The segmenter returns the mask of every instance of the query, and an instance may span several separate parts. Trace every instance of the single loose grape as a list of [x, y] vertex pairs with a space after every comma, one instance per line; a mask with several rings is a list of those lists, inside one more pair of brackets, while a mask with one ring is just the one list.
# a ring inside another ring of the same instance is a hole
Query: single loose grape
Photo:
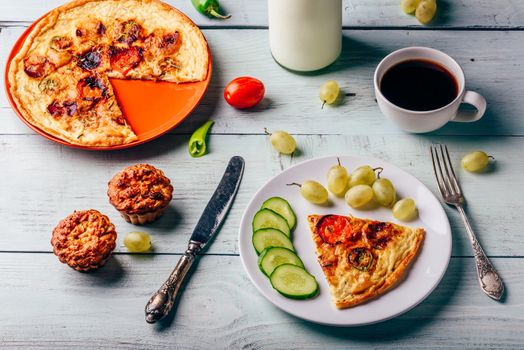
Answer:
[[[303, 182], [300, 186], [300, 194], [308, 201], [315, 204], [323, 204], [327, 202], [328, 198], [328, 193], [326, 189], [319, 182], [308, 180]], [[297, 185], [299, 184], [294, 184]]]
[[350, 188], [345, 195], [345, 200], [348, 205], [355, 209], [361, 208], [365, 206], [370, 203], [373, 199], [374, 195], [372, 188], [368, 185], [361, 184]]
[[481, 151], [475, 151], [465, 155], [461, 160], [461, 164], [464, 169], [470, 172], [478, 172], [484, 169], [488, 166], [489, 162], [489, 156], [485, 152]]
[[436, 12], [437, 8], [436, 0], [421, 0], [417, 7], [415, 12], [415, 16], [420, 23], [425, 24], [429, 23], [433, 18]]
[[400, 200], [393, 206], [392, 213], [395, 218], [402, 221], [410, 221], [415, 219], [418, 215], [418, 211], [414, 200], [410, 198], [406, 198]]
[[284, 154], [291, 154], [295, 151], [296, 147], [296, 142], [294, 138], [288, 133], [284, 131], [277, 131], [270, 134], [270, 141], [274, 149], [278, 152]]
[[129, 232], [124, 238], [124, 244], [128, 250], [128, 251], [133, 252], [143, 252], [148, 251], [151, 247], [151, 242], [150, 235], [144, 232]]
[[368, 165], [364, 165], [366, 166], [361, 166], [354, 170], [351, 174], [349, 180], [349, 188], [362, 184], [369, 185], [371, 186], [376, 179], [376, 175], [374, 169]]
[[320, 99], [323, 103], [332, 104], [337, 100], [340, 90], [339, 86], [337, 82], [333, 80], [330, 80], [326, 82], [321, 86], [319, 97], [320, 95]]
[[349, 179], [347, 169], [341, 165], [340, 162], [336, 165], [332, 166], [329, 170], [327, 174], [327, 182], [329, 191], [341, 198], [345, 193], [347, 189]]
[[403, 12], [407, 13], [405, 14], [410, 14], [414, 12], [415, 12], [416, 9], [420, 1], [421, 0], [402, 0], [400, 6]]
[[374, 182], [372, 186], [374, 193], [376, 199], [379, 204], [385, 207], [391, 207], [396, 201], [396, 192], [394, 187], [392, 183], [389, 179], [385, 178], [379, 178]]

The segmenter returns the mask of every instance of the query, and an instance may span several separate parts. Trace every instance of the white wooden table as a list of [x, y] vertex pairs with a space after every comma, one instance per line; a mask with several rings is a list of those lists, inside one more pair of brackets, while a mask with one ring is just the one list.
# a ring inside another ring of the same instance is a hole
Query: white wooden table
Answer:
[[[295, 75], [279, 67], [269, 54], [265, 0], [222, 0], [224, 6], [234, 17], [221, 23], [203, 18], [192, 8], [189, 0], [170, 0], [201, 26], [210, 45], [215, 64], [211, 86], [199, 108], [179, 127], [159, 139], [133, 149], [111, 152], [87, 152], [60, 146], [37, 135], [20, 122], [6, 101], [3, 85], [0, 102], [0, 348], [128, 348], [165, 349], [238, 348], [400, 348], [524, 348], [524, 213], [522, 209], [524, 190], [524, 0], [439, 0], [439, 16], [434, 25], [421, 28], [412, 17], [400, 13], [399, 0], [344, 0], [344, 51], [337, 63], [318, 75]], [[333, 328], [307, 323], [279, 311], [257, 292], [242, 269], [238, 255], [237, 232], [241, 214], [253, 194], [265, 181], [293, 163], [324, 155], [351, 154], [379, 157], [412, 172], [437, 194], [428, 156], [428, 145], [439, 142], [448, 143], [457, 164], [463, 153], [480, 148], [497, 157], [495, 170], [485, 175], [458, 172], [469, 203], [469, 212], [482, 244], [506, 282], [507, 295], [501, 304], [486, 297], [478, 287], [471, 250], [457, 212], [446, 208], [453, 230], [453, 255], [447, 273], [438, 288], [420, 306], [397, 318], [380, 324], [357, 328]], [[372, 88], [372, 71], [381, 58], [394, 49], [412, 45], [428, 45], [449, 53], [464, 66], [469, 88], [482, 93], [489, 102], [488, 113], [479, 123], [447, 126], [428, 135], [411, 135], [400, 131], [384, 119], [375, 103]], [[220, 178], [227, 160], [237, 153], [248, 161], [241, 189], [223, 229], [198, 266], [183, 295], [174, 318], [167, 324], [151, 326], [144, 322], [143, 306], [169, 273], [186, 246], [190, 232]], [[124, 222], [109, 204], [105, 194], [107, 181], [119, 168], [142, 161], [162, 168], [175, 184], [175, 198], [166, 216], [144, 229], [152, 234], [155, 252], [148, 254], [129, 254], [121, 242], [124, 234], [137, 228]], [[89, 274], [78, 273], [57, 261], [49, 244], [52, 227], [74, 209], [96, 208], [110, 215], [120, 234], [115, 255], [104, 268]], [[27, 25], [63, 0], [1, 0], [0, 5], [0, 65], [3, 72], [8, 51]], [[226, 82], [239, 75], [252, 75], [264, 81], [268, 97], [262, 105], [248, 112], [230, 109], [221, 96]], [[186, 151], [189, 134], [208, 117], [216, 121], [210, 140], [210, 155], [193, 160]], [[338, 80], [345, 90], [358, 94], [340, 106], [321, 110], [317, 95], [320, 83], [332, 78]], [[293, 158], [276, 155], [263, 132], [263, 128], [286, 130], [296, 135], [300, 151]]]

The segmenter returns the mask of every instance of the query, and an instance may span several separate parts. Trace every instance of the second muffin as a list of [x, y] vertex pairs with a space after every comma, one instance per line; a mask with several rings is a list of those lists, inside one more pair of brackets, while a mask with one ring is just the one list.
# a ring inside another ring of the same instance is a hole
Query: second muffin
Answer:
[[90, 271], [98, 268], [104, 265], [109, 258], [116, 245], [117, 234], [115, 230], [115, 226], [111, 223], [108, 217], [93, 209], [87, 210], [77, 211], [60, 221], [53, 231], [51, 242], [54, 254], [57, 255], [60, 261], [67, 264], [74, 269], [80, 271]]
[[126, 168], [115, 175], [108, 183], [108, 194], [110, 203], [117, 209], [125, 220], [133, 224], [144, 224], [155, 220], [162, 215], [172, 198], [173, 188], [169, 180], [162, 171], [148, 164], [137, 164]]

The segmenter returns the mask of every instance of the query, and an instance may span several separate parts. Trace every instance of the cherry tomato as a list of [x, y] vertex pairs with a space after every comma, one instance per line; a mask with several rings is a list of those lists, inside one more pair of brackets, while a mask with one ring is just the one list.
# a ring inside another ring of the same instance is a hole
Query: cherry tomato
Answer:
[[316, 229], [323, 241], [329, 244], [337, 244], [338, 242], [342, 242], [347, 239], [351, 239], [353, 237], [354, 233], [353, 233], [348, 219], [343, 216], [335, 215], [326, 215], [321, 218], [316, 225]]
[[224, 91], [224, 97], [228, 104], [239, 109], [251, 108], [258, 104], [264, 98], [265, 89], [263, 84], [260, 80], [250, 77], [239, 77], [232, 80], [226, 87]]

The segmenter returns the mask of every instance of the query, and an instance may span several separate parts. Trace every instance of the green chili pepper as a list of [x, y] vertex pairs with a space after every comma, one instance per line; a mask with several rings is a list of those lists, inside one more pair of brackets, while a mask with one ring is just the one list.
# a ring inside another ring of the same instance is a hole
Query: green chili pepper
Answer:
[[189, 152], [192, 157], [200, 157], [206, 154], [207, 147], [206, 146], [206, 137], [210, 127], [215, 123], [211, 120], [209, 120], [196, 130], [192, 135], [189, 141]]
[[199, 12], [209, 17], [217, 18], [222, 19], [227, 19], [231, 17], [231, 15], [225, 15], [225, 16], [220, 14], [219, 11], [220, 6], [218, 0], [191, 0], [193, 5], [197, 10]]

